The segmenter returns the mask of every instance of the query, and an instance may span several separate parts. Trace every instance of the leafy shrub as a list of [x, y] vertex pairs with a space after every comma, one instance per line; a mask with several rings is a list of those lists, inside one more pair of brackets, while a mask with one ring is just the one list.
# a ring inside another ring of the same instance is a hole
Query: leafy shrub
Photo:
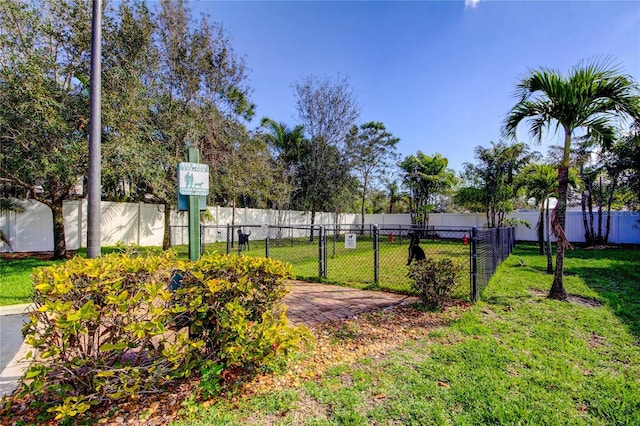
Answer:
[[281, 300], [290, 290], [289, 278], [293, 277], [292, 267], [273, 259], [217, 255], [213, 254], [197, 260], [184, 272], [181, 286], [176, 292], [176, 301], [187, 309], [181, 314], [187, 318], [181, 320], [190, 324], [190, 335], [204, 344], [202, 356], [224, 365], [228, 368], [239, 367], [249, 371], [259, 366], [269, 365], [277, 355], [284, 355], [299, 345], [302, 335], [288, 326], [285, 307]]
[[[23, 329], [27, 342], [35, 348], [39, 357], [26, 372], [22, 393], [34, 395], [50, 407], [48, 411], [56, 414], [56, 419], [73, 417], [104, 401], [136, 396], [141, 393], [159, 392], [167, 383], [199, 371], [209, 383], [202, 386], [208, 392], [215, 392], [221, 372], [218, 366], [253, 370], [298, 347], [303, 331], [288, 327], [282, 299], [289, 290], [287, 279], [292, 276], [291, 267], [274, 260], [213, 254], [194, 262], [177, 261], [173, 254], [145, 255], [130, 252], [107, 255], [91, 260], [76, 258], [62, 264], [38, 270], [33, 274], [36, 293], [29, 321]], [[170, 279], [177, 270], [183, 275], [181, 286], [173, 292], [169, 287]]]
[[450, 298], [453, 291], [457, 283], [459, 275], [463, 268], [462, 264], [446, 257], [438, 260], [431, 258], [426, 259], [416, 262], [410, 266], [409, 277], [413, 280], [412, 289], [421, 299], [426, 308], [430, 310], [441, 309]]
[[26, 392], [55, 398], [64, 402], [51, 408], [58, 418], [74, 416], [87, 410], [91, 404], [97, 404], [106, 399], [115, 399], [140, 393], [158, 391], [161, 384], [185, 375], [189, 370], [183, 363], [202, 344], [189, 341], [186, 335], [175, 332], [167, 332], [166, 324], [170, 322], [174, 315], [167, 303], [172, 297], [167, 288], [167, 278], [173, 261], [172, 255], [135, 257], [125, 253], [109, 255], [92, 260], [77, 257], [62, 264], [38, 270], [33, 275], [35, 290], [34, 307], [30, 313], [30, 320], [23, 329], [27, 342], [38, 351], [38, 361], [32, 364], [26, 373]]

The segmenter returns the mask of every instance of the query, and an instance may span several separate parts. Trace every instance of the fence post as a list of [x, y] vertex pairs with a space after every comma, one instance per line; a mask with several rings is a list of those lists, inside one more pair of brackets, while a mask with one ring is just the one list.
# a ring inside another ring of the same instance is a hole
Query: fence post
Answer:
[[270, 229], [269, 224], [266, 224], [266, 230], [265, 249], [265, 257], [268, 258], [269, 258], [270, 238]]
[[377, 285], [379, 284], [379, 229], [378, 225], [374, 224], [373, 227], [373, 237], [374, 259], [374, 284]]
[[230, 248], [231, 250], [230, 241], [230, 235], [231, 231], [230, 224], [227, 224], [226, 241], [226, 254], [230, 254]]
[[[321, 279], [326, 272], [324, 265], [323, 252], [324, 254], [323, 243], [323, 239], [322, 237], [324, 233], [324, 227], [320, 224], [318, 234], [318, 274]], [[313, 224], [310, 231], [313, 233]]]
[[322, 234], [323, 244], [323, 252], [324, 266], [323, 277], [327, 279], [327, 267], [328, 251], [327, 234], [328, 230], [326, 228]]
[[478, 288], [477, 277], [478, 273], [477, 252], [478, 232], [477, 227], [473, 227], [471, 231], [471, 290], [471, 300], [475, 303], [478, 299]]

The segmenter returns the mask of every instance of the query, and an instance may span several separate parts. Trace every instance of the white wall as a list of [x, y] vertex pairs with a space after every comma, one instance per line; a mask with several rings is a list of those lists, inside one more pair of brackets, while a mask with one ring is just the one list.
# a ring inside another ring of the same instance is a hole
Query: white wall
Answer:
[[[155, 204], [102, 202], [101, 245], [114, 245], [118, 242], [148, 246], [162, 246], [164, 225], [164, 206]], [[32, 200], [23, 201], [26, 211], [22, 213], [8, 212], [0, 215], [0, 227], [11, 243], [13, 251], [53, 251], [53, 223], [51, 211], [46, 205]], [[289, 226], [311, 224], [310, 213], [298, 211], [283, 211], [278, 219], [278, 211], [242, 208], [236, 208], [234, 225], [274, 225], [279, 224]], [[86, 246], [86, 220], [87, 200], [65, 202], [64, 208], [67, 248], [71, 250]], [[610, 243], [640, 244], [640, 212], [611, 212]], [[232, 224], [232, 208], [211, 206], [207, 207], [213, 218], [205, 222], [206, 242], [226, 241], [226, 224]], [[486, 217], [482, 214], [434, 214], [430, 214], [429, 225], [436, 227], [482, 227], [486, 225]], [[531, 228], [521, 225], [516, 228], [516, 239], [523, 241], [537, 241], [535, 226], [538, 219], [538, 211], [513, 212], [510, 216], [529, 221]], [[187, 222], [187, 213], [172, 212], [172, 243], [177, 244], [188, 244]], [[584, 232], [581, 212], [567, 212], [566, 235], [574, 243], [584, 242]], [[365, 224], [390, 225], [411, 225], [410, 214], [377, 214], [365, 216]], [[337, 215], [325, 212], [316, 214], [315, 223], [319, 225], [335, 225]], [[361, 224], [360, 214], [340, 214], [338, 224]], [[249, 228], [259, 239], [266, 229]], [[0, 245], [0, 251], [9, 251], [8, 247]]]

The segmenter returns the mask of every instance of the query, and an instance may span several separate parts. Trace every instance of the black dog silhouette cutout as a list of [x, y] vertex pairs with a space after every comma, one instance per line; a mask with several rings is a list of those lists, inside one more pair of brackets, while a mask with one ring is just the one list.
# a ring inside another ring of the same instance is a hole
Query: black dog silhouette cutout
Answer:
[[409, 266], [413, 260], [420, 261], [426, 259], [425, 253], [423, 249], [419, 246], [420, 242], [420, 239], [418, 234], [414, 232], [410, 232], [407, 234], [410, 239], [410, 244], [408, 249], [409, 253], [408, 259], [407, 266]]
[[238, 236], [239, 250], [248, 249], [249, 249], [249, 237], [251, 234], [251, 232], [247, 233], [243, 233], [241, 228], [237, 229]]

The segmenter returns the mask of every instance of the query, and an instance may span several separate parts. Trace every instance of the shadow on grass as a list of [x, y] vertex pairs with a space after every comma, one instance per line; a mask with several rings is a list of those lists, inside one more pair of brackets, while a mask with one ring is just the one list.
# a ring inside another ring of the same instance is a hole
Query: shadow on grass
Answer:
[[[598, 293], [600, 301], [607, 305], [612, 311], [628, 328], [635, 337], [640, 338], [640, 249], [631, 247], [620, 248], [612, 247], [605, 247], [596, 249], [584, 248], [578, 248], [566, 251], [565, 268], [565, 277], [577, 277], [588, 287]], [[538, 275], [549, 286], [545, 291], [549, 290], [553, 277], [546, 273], [546, 260], [544, 256], [539, 256], [537, 246], [519, 243], [507, 262], [507, 266], [514, 269], [510, 276], [519, 274], [518, 270], [527, 270]], [[507, 305], [515, 298], [526, 298], [530, 297], [528, 288], [523, 287], [525, 283], [518, 285], [519, 293], [524, 289], [527, 293], [492, 294], [484, 300], [492, 304]], [[532, 279], [523, 277], [524, 281]], [[578, 300], [581, 296], [574, 295]]]
[[[618, 248], [614, 247], [605, 247], [601, 248], [576, 248], [566, 252], [564, 275], [579, 277], [590, 288], [598, 293], [602, 300], [639, 340], [640, 337], [640, 249], [633, 247]], [[518, 246], [518, 251], [524, 255], [536, 257], [535, 246]], [[523, 261], [522, 267], [544, 274], [542, 264], [530, 265]]]
[[640, 250], [628, 249], [614, 249], [599, 250], [579, 249], [569, 253], [567, 264], [565, 271], [581, 278], [587, 285], [598, 293], [606, 304], [629, 328], [636, 337], [640, 340]]

